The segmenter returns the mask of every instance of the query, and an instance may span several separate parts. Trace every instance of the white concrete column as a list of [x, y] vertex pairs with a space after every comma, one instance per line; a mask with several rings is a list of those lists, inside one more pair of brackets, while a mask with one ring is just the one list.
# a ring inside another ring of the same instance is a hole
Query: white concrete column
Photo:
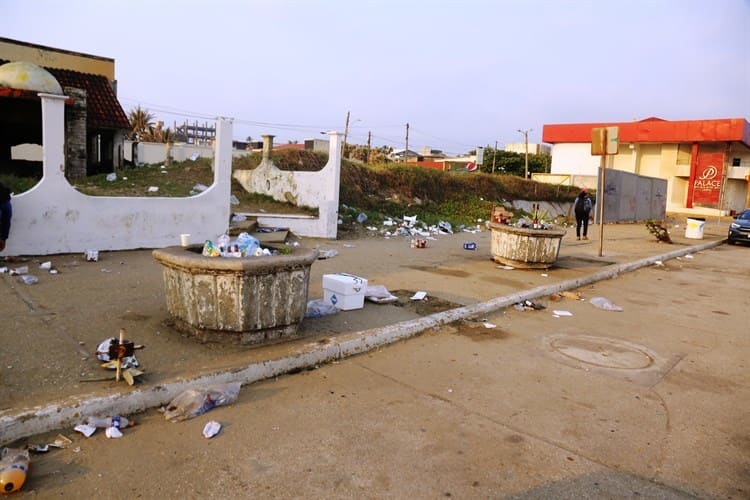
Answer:
[[214, 159], [214, 184], [220, 192], [220, 196], [225, 200], [228, 208], [231, 191], [233, 123], [231, 119], [221, 118], [217, 118]]
[[319, 216], [324, 225], [324, 229], [325, 237], [333, 239], [337, 238], [340, 183], [342, 153], [342, 137], [340, 133], [332, 130], [329, 134], [329, 160], [328, 164], [333, 166], [332, 179], [328, 182], [332, 190], [331, 196], [327, 198], [327, 201], [319, 207]]
[[42, 135], [43, 157], [43, 177], [49, 179], [54, 177], [65, 178], [65, 141], [64, 104], [68, 96], [43, 93], [38, 93], [41, 99], [42, 109]]

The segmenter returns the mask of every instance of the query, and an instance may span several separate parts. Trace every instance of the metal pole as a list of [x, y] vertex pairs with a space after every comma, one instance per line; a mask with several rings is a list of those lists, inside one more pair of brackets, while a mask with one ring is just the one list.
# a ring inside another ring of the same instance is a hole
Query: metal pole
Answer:
[[525, 179], [529, 179], [528, 164], [528, 130], [524, 132], [525, 138]]
[[342, 152], [342, 157], [345, 157], [348, 132], [350, 116], [350, 112], [348, 110], [346, 117], [345, 129], [343, 141]]
[[600, 184], [597, 190], [597, 202], [599, 210], [599, 241], [598, 256], [602, 258], [603, 252], [603, 244], [604, 214], [604, 199], [606, 182], [605, 178], [606, 168], [606, 161], [607, 157], [606, 153], [606, 149], [608, 142], [607, 129], [604, 128], [602, 149], [602, 153], [600, 163], [601, 172], [600, 179]]
[[408, 161], [408, 153], [409, 133], [409, 123], [406, 123], [406, 136], [405, 145], [404, 158], [404, 162], [407, 163]]
[[496, 157], [497, 153], [498, 141], [495, 141], [495, 146], [493, 154], [493, 158], [492, 171], [493, 175], [495, 173]]

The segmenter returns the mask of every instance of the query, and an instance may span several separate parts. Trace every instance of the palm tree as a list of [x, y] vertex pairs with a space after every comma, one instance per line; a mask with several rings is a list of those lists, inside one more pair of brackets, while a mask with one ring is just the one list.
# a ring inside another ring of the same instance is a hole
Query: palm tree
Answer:
[[129, 118], [131, 129], [130, 138], [134, 140], [142, 140], [144, 135], [153, 127], [153, 123], [155, 116], [146, 109], [142, 108], [139, 105], [130, 111]]

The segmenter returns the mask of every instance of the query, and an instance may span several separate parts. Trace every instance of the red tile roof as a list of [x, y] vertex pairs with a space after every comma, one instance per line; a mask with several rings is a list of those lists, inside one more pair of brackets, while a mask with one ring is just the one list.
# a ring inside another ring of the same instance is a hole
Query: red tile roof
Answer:
[[[130, 129], [129, 121], [114, 92], [107, 78], [103, 76], [62, 69], [44, 67], [57, 79], [62, 87], [72, 87], [85, 90], [87, 94], [87, 128]], [[0, 59], [0, 65], [9, 61]]]

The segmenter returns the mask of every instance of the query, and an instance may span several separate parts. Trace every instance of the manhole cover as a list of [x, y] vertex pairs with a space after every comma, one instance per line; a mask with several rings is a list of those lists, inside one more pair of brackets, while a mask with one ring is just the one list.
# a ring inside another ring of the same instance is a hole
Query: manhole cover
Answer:
[[642, 348], [619, 340], [588, 336], [561, 336], [552, 340], [551, 347], [562, 355], [584, 363], [605, 368], [626, 369], [646, 369], [654, 363], [654, 358]]

